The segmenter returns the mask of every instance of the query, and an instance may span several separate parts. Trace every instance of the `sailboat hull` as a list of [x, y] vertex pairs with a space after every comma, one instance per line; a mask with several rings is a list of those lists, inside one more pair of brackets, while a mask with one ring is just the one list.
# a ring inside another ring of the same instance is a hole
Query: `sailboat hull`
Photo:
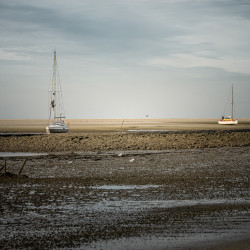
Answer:
[[237, 125], [238, 123], [238, 121], [233, 119], [234, 115], [234, 106], [233, 91], [233, 84], [232, 86], [232, 111], [231, 116], [225, 115], [223, 115], [221, 120], [217, 122], [219, 123], [217, 124], [224, 125]]
[[225, 121], [227, 120], [225, 120], [218, 121], [218, 124], [223, 125], [237, 125], [238, 123], [238, 121], [237, 120]]
[[48, 124], [50, 125], [46, 126], [46, 129], [47, 133], [67, 133], [69, 130], [69, 126], [68, 126], [63, 123], [64, 124], [58, 123], [54, 123], [56, 124]]
[[67, 133], [69, 129], [67, 128], [52, 128], [47, 126], [46, 129], [47, 133]]

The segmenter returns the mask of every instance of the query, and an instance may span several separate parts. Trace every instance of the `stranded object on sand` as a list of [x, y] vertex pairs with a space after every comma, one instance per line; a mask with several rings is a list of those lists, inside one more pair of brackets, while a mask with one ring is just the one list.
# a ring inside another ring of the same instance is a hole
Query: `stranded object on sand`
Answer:
[[238, 124], [238, 120], [234, 120], [233, 117], [234, 116], [229, 116], [223, 115], [221, 120], [217, 122], [219, 123], [217, 124], [224, 125], [236, 125]]
[[221, 120], [217, 122], [219, 123], [217, 124], [224, 125], [236, 125], [238, 124], [238, 120], [236, 120], [233, 118], [234, 112], [234, 107], [233, 92], [233, 84], [232, 87], [232, 109], [231, 113], [232, 112], [231, 116], [225, 115], [223, 115]]
[[52, 82], [51, 89], [49, 92], [50, 97], [49, 95], [50, 100], [49, 105], [50, 105], [49, 112], [49, 120], [48, 124], [46, 128], [47, 133], [63, 133], [68, 132], [69, 128], [69, 123], [65, 124], [64, 120], [61, 119], [66, 117], [62, 114], [65, 114], [64, 109], [62, 96], [62, 92], [61, 88], [60, 81], [57, 64], [56, 55], [56, 51], [54, 51], [54, 58], [53, 69]]
[[0, 173], [0, 177], [4, 177], [17, 178], [28, 178], [28, 176], [26, 175], [22, 175], [21, 173], [23, 169], [25, 164], [26, 164], [27, 159], [25, 159], [20, 170], [18, 174], [15, 174], [7, 171], [6, 162], [6, 157], [4, 160], [4, 164], [2, 168], [1, 167], [0, 172], [3, 170], [1, 169], [4, 169], [4, 173], [1, 173]]

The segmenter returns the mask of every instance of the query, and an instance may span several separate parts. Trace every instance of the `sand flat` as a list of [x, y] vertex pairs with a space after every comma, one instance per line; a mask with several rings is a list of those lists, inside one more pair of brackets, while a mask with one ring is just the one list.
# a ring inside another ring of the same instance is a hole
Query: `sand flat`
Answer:
[[[246, 119], [239, 119], [239, 124], [232, 126], [221, 125], [217, 124], [218, 119], [70, 119], [64, 120], [70, 123], [70, 133], [93, 132], [112, 131], [137, 130], [141, 130], [145, 129], [150, 130], [207, 130], [250, 129], [250, 118]], [[48, 120], [44, 119], [0, 119], [0, 133], [13, 132], [45, 132], [45, 128]]]

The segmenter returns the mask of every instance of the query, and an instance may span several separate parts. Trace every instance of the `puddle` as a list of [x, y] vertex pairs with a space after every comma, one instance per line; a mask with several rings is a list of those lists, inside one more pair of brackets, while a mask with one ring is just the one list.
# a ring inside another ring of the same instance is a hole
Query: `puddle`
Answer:
[[149, 130], [143, 129], [141, 130], [126, 130], [129, 132], [176, 132], [176, 130], [153, 130], [147, 129]]
[[[221, 204], [228, 205], [233, 205], [240, 204], [249, 205], [250, 203], [244, 199], [228, 200], [218, 199], [210, 200], [206, 199], [202, 200], [161, 200], [163, 201], [155, 200], [138, 200], [126, 199], [114, 201], [105, 199], [96, 203], [90, 202], [85, 202], [84, 209], [86, 211], [98, 212], [96, 211], [103, 212], [120, 211], [129, 213], [134, 211], [141, 210], [162, 209], [178, 208], [185, 207], [191, 207], [208, 205], [212, 206]], [[83, 206], [74, 206], [72, 203], [70, 206], [72, 208], [72, 204], [74, 208], [76, 210], [83, 211]], [[60, 207], [64, 209], [68, 209], [69, 204], [65, 207]]]
[[29, 136], [40, 135], [44, 135], [47, 133], [34, 132], [28, 133], [30, 132], [22, 133], [18, 132], [14, 132], [10, 133], [6, 132], [7, 133], [0, 133], [0, 136], [4, 137], [17, 136]]
[[158, 188], [161, 186], [159, 185], [104, 185], [100, 186], [92, 187], [93, 189], [110, 190], [122, 190], [139, 189], [145, 189], [154, 188]]
[[22, 156], [20, 157], [27, 156], [35, 156], [48, 155], [48, 153], [39, 153], [23, 152], [0, 152], [0, 157], [18, 157]]

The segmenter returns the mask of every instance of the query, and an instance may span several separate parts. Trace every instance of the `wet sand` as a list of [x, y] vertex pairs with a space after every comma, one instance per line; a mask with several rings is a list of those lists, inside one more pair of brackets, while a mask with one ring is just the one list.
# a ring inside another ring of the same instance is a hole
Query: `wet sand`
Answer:
[[[241, 249], [249, 249], [250, 216], [249, 181], [250, 143], [250, 134], [248, 122], [239, 127], [216, 128], [217, 124], [202, 121], [193, 123], [179, 122], [179, 129], [168, 129], [163, 121], [150, 123], [131, 121], [129, 129], [159, 129], [164, 131], [130, 132], [120, 127], [120, 121], [113, 126], [108, 125], [109, 121], [105, 121], [105, 126], [98, 121], [95, 126], [81, 126], [67, 134], [31, 134], [40, 131], [41, 121], [26, 128], [19, 119], [11, 129], [6, 130], [6, 122], [0, 121], [1, 132], [18, 132], [18, 135], [0, 135], [0, 167], [7, 159], [7, 171], [17, 174], [26, 158], [26, 164], [19, 178], [0, 177], [0, 210], [2, 215], [0, 219], [0, 244], [2, 249], [19, 248], [38, 248], [42, 249], [55, 248], [88, 249]], [[28, 152], [45, 153], [45, 155], [24, 155], [12, 157], [3, 152]], [[22, 133], [32, 133], [27, 136]]]

